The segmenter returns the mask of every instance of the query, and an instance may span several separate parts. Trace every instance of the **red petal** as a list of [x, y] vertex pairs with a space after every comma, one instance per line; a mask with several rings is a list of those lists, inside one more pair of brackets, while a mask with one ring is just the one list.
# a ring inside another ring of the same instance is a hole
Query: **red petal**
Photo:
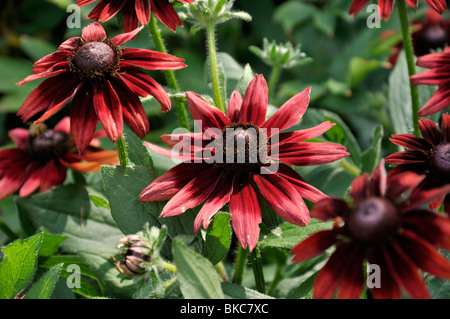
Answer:
[[395, 144], [403, 147], [409, 150], [418, 151], [425, 151], [425, 152], [433, 148], [433, 145], [428, 142], [424, 139], [415, 136], [411, 134], [398, 134], [398, 135], [391, 136], [390, 141]]
[[111, 85], [109, 81], [106, 81], [103, 87], [94, 87], [94, 96], [93, 100], [94, 108], [98, 118], [106, 132], [108, 137], [114, 142], [117, 139], [122, 137], [123, 121], [122, 109], [119, 98]]
[[330, 247], [338, 242], [336, 235], [339, 233], [335, 230], [324, 230], [315, 233], [307, 238], [301, 242], [290, 251], [294, 256], [291, 262], [302, 262], [308, 260], [324, 253]]
[[151, 14], [150, 1], [148, 0], [136, 0], [135, 3], [135, 9], [136, 15], [139, 21], [142, 25], [146, 25], [149, 23]]
[[169, 170], [164, 174], [156, 179], [143, 190], [140, 195], [140, 201], [147, 202], [167, 200], [171, 198], [192, 180], [203, 171], [207, 170], [210, 166], [208, 164], [200, 163], [182, 163], [177, 165]]
[[370, 187], [369, 175], [365, 172], [364, 174], [358, 177], [356, 177], [352, 183], [349, 196], [355, 201], [353, 202], [358, 203], [364, 199], [369, 197]]
[[208, 161], [210, 164], [213, 160], [213, 157], [203, 157], [203, 154], [197, 154], [187, 153], [189, 154], [182, 153], [178, 153], [173, 150], [168, 150], [158, 146], [145, 141], [144, 146], [157, 153], [166, 157], [170, 158], [175, 161], [177, 160], [186, 161], [192, 162], [193, 161], [196, 163], [204, 161]]
[[355, 16], [365, 7], [370, 0], [354, 0], [350, 8], [349, 13]]
[[66, 178], [67, 168], [62, 165], [58, 162], [52, 160], [46, 164], [43, 168], [41, 172], [41, 181], [40, 185], [39, 192], [44, 192], [56, 186], [63, 184]]
[[263, 174], [259, 175], [254, 175], [253, 178], [260, 190], [263, 196], [271, 208], [281, 217], [285, 220], [293, 224], [300, 226], [304, 226], [308, 224], [310, 219], [309, 211], [301, 197], [296, 190], [287, 180], [276, 174]]
[[177, 26], [183, 26], [183, 25], [172, 5], [168, 0], [151, 0], [151, 9], [152, 11], [158, 19], [170, 29], [175, 32]]
[[329, 163], [341, 159], [349, 155], [344, 146], [338, 144], [328, 143], [302, 142], [304, 143], [299, 143], [281, 144], [279, 147], [279, 154], [276, 158], [277, 154], [273, 155], [271, 153], [270, 158], [274, 159], [278, 159], [286, 164], [300, 166], [315, 165]]
[[443, 85], [437, 90], [423, 107], [419, 110], [418, 115], [421, 116], [427, 116], [438, 112], [450, 105], [450, 82]]
[[231, 122], [239, 122], [239, 118], [242, 104], [243, 100], [241, 94], [236, 90], [232, 92], [227, 109], [227, 115]]
[[251, 182], [247, 176], [236, 176], [235, 180], [233, 193], [230, 198], [229, 206], [231, 215], [233, 228], [238, 239], [242, 247], [248, 247], [251, 252], [254, 249], [257, 243], [260, 230], [258, 224], [262, 222], [260, 206], [258, 195], [251, 184]]
[[442, 187], [429, 190], [417, 191], [413, 192], [406, 201], [401, 204], [400, 207], [404, 212], [412, 210], [421, 206], [433, 200], [437, 199], [450, 192], [450, 184], [446, 184], [448, 185]]
[[300, 121], [308, 106], [310, 98], [310, 86], [303, 91], [304, 92], [299, 93], [290, 99], [267, 120], [262, 127], [269, 129], [274, 128], [279, 130], [280, 132], [291, 127]]
[[230, 120], [218, 109], [207, 102], [199, 95], [196, 93], [188, 91], [186, 92], [186, 96], [190, 111], [195, 121], [201, 121], [202, 129], [203, 132], [209, 128], [215, 128], [220, 129], [230, 124]]
[[[131, 1], [126, 4], [124, 11], [124, 28], [126, 32], [131, 32], [139, 27], [139, 22], [137, 16], [136, 17], [135, 7], [134, 3]], [[123, 42], [125, 42], [129, 40], [134, 39], [135, 35], [134, 36]], [[138, 29], [140, 30], [145, 26], [143, 26]]]
[[384, 160], [381, 160], [380, 164], [377, 167], [373, 172], [370, 179], [370, 192], [371, 196], [380, 197], [384, 197], [384, 196], [386, 189], [386, 172], [384, 164]]
[[444, 114], [442, 115], [441, 128], [442, 134], [445, 142], [450, 142], [450, 115], [446, 114]]
[[427, 163], [428, 159], [425, 153], [421, 151], [401, 151], [403, 152], [398, 152], [390, 155], [385, 158], [385, 162], [387, 163], [394, 164], [399, 164], [403, 165], [406, 164]]
[[12, 140], [20, 149], [24, 149], [27, 141], [29, 137], [29, 131], [25, 129], [21, 128], [17, 128], [10, 130], [8, 133], [8, 135]]
[[363, 271], [365, 267], [363, 267], [364, 263], [363, 263], [366, 256], [366, 250], [361, 246], [356, 246], [352, 252], [351, 261], [346, 268], [342, 274], [342, 276], [339, 290], [338, 299], [359, 299], [365, 285], [365, 275]]
[[436, 68], [424, 71], [420, 73], [414, 75], [409, 78], [412, 80], [412, 85], [441, 85], [446, 83], [450, 77], [450, 69], [446, 67], [439, 67], [441, 68]]
[[336, 124], [326, 121], [312, 128], [305, 129], [292, 132], [281, 133], [279, 136], [279, 144], [290, 143], [297, 143], [305, 141], [309, 139], [314, 138], [321, 135], [327, 131]]
[[411, 189], [417, 186], [425, 177], [417, 174], [413, 172], [405, 171], [407, 172], [402, 172], [391, 177], [391, 175], [388, 175], [386, 195], [389, 198], [393, 200], [397, 200], [402, 194]]
[[35, 190], [39, 188], [41, 182], [42, 168], [37, 162], [31, 162], [26, 171], [27, 172], [27, 176], [25, 181], [20, 189], [19, 194], [20, 197], [26, 197], [33, 193]]
[[[401, 294], [400, 289], [393, 277], [389, 275], [390, 271], [385, 259], [384, 255], [380, 249], [372, 249], [368, 257], [370, 264], [378, 265], [380, 268], [380, 287], [375, 287], [371, 289], [371, 293], [375, 299], [401, 299]], [[386, 274], [388, 275], [381, 275]]]
[[419, 128], [424, 139], [430, 143], [430, 144], [435, 145], [439, 144], [441, 142], [442, 136], [435, 122], [432, 121], [424, 118], [424, 119], [419, 120], [418, 125], [419, 123]]
[[82, 34], [82, 38], [87, 42], [101, 42], [105, 40], [106, 39], [106, 35], [105, 31], [102, 26], [98, 23], [94, 22], [83, 28]]
[[106, 22], [107, 21], [113, 17], [122, 9], [126, 2], [127, 1], [109, 1], [104, 7], [97, 19], [102, 22]]
[[322, 221], [326, 221], [331, 219], [335, 219], [338, 217], [345, 217], [349, 212], [352, 209], [346, 201], [342, 199], [336, 198], [328, 197], [317, 202], [313, 207], [311, 211], [311, 217], [318, 219]]
[[380, 13], [382, 18], [386, 20], [390, 17], [394, 4], [394, 0], [380, 0], [378, 3], [380, 7]]
[[425, 0], [426, 3], [436, 11], [441, 14], [445, 11], [447, 10], [447, 5], [445, 0]]
[[[144, 26], [142, 26], [138, 28], [137, 26], [137, 22], [136, 21], [136, 26], [133, 25], [133, 28], [129, 31], [125, 33], [121, 34], [118, 35], [111, 39], [111, 41], [115, 43], [118, 46], [120, 46], [125, 43], [129, 41], [134, 39], [139, 32], [141, 31]], [[125, 21], [127, 18], [127, 16], [125, 16]], [[127, 30], [126, 27], [125, 30]]]
[[26, 176], [26, 168], [28, 165], [29, 159], [26, 158], [26, 154], [22, 151], [14, 148], [16, 154], [22, 155], [24, 159], [19, 160], [9, 167], [6, 171], [4, 170], [3, 176], [0, 181], [0, 200], [5, 198], [15, 193], [20, 187], [24, 183]]
[[178, 215], [183, 213], [188, 209], [195, 207], [199, 205], [206, 200], [216, 187], [225, 187], [220, 183], [223, 172], [222, 168], [213, 167], [201, 172], [192, 180], [175, 195], [174, 195], [164, 207], [160, 217], [166, 217]]
[[79, 152], [83, 152], [89, 145], [95, 133], [98, 121], [93, 102], [94, 96], [91, 88], [86, 88], [85, 85], [75, 96], [72, 102], [71, 111], [70, 123], [72, 135]]
[[120, 65], [121, 67], [134, 66], [139, 67], [150, 70], [177, 70], [187, 67], [184, 63], [184, 59], [176, 57], [172, 55], [151, 50], [132, 48], [124, 48], [122, 53]]
[[262, 75], [256, 75], [249, 85], [245, 93], [242, 104], [240, 114], [240, 122], [247, 123], [251, 123], [261, 127], [264, 124], [265, 120], [268, 102], [268, 89], [266, 81]]

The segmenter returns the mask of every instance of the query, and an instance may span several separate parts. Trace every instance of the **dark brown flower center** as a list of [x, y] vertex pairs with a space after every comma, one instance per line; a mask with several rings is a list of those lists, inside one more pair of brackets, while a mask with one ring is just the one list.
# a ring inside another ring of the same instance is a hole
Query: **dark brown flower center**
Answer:
[[358, 205], [348, 216], [347, 223], [348, 228], [353, 237], [365, 242], [379, 242], [388, 239], [398, 226], [399, 216], [397, 208], [388, 200], [381, 198], [369, 198]]
[[29, 153], [31, 158], [36, 161], [43, 163], [49, 162], [50, 160], [60, 158], [64, 156], [70, 149], [70, 142], [68, 134], [63, 132], [46, 129], [42, 131], [34, 131], [30, 130], [30, 136], [27, 141], [26, 148]]
[[218, 143], [215, 150], [223, 151], [223, 155], [217, 163], [225, 168], [232, 170], [246, 169], [250, 171], [258, 168], [267, 163], [268, 141], [266, 133], [258, 127], [252, 124], [246, 123], [234, 123], [222, 129], [222, 136], [215, 140]]
[[450, 143], [444, 143], [436, 146], [431, 152], [431, 160], [430, 158], [431, 169], [436, 173], [445, 175], [450, 176]]
[[429, 42], [432, 47], [437, 46], [435, 45], [441, 46], [445, 43], [446, 39], [446, 33], [444, 29], [440, 26], [434, 26], [426, 29], [424, 33], [425, 39]]
[[68, 61], [70, 70], [76, 74], [82, 79], [103, 80], [108, 76], [112, 76], [118, 70], [121, 53], [121, 49], [111, 42], [89, 42], [76, 49], [73, 55], [69, 56]]

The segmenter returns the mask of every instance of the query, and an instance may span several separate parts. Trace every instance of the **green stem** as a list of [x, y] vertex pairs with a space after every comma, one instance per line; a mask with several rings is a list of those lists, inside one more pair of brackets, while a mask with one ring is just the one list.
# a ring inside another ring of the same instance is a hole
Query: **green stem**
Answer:
[[118, 152], [119, 157], [120, 165], [124, 166], [128, 166], [129, 165], [128, 156], [125, 140], [123, 137], [121, 138], [116, 140], [116, 145]]
[[217, 55], [215, 33], [215, 25], [213, 21], [210, 21], [206, 23], [207, 42], [209, 54], [209, 61], [211, 74], [211, 78], [213, 91], [213, 97], [216, 107], [225, 113], [225, 110], [221, 96], [220, 89]]
[[269, 82], [268, 88], [269, 100], [272, 96], [279, 78], [281, 69], [279, 65], [274, 65], [272, 69], [272, 71]]
[[174, 265], [167, 262], [162, 262], [163, 266], [163, 269], [173, 274], [177, 274], [177, 267]]
[[266, 293], [265, 288], [265, 283], [262, 265], [261, 255], [260, 252], [258, 244], [253, 250], [250, 255], [250, 259], [252, 264], [254, 275], [256, 286], [257, 291], [264, 294]]
[[247, 258], [247, 250], [241, 247], [240, 243], [238, 246], [238, 253], [236, 258], [235, 269], [233, 279], [233, 283], [240, 284], [242, 283], [243, 276], [245, 269]]
[[[158, 27], [157, 22], [153, 13], [149, 23], [149, 30], [151, 35], [157, 51], [164, 53], [168, 53], [163, 41], [160, 31]], [[180, 124], [182, 128], [190, 129], [186, 108], [185, 103], [175, 100], [174, 103]], [[174, 72], [171, 70], [163, 70], [168, 85], [171, 89], [177, 92], [180, 91]]]
[[12, 230], [4, 221], [0, 219], [0, 230], [8, 237], [9, 241], [13, 241], [19, 238]]
[[341, 160], [341, 165], [345, 170], [351, 174], [356, 177], [360, 175], [361, 172], [359, 168], [352, 164], [346, 159], [345, 158]]
[[[406, 8], [405, 0], [397, 0], [398, 7], [398, 11], [400, 19], [403, 42], [407, 62], [409, 77], [416, 73], [414, 52], [411, 34], [410, 32], [408, 18]], [[417, 86], [412, 85], [412, 81], [410, 80], [411, 97], [412, 107], [412, 119], [413, 123], [414, 135], [420, 137], [420, 134], [418, 122], [419, 118], [417, 114], [420, 108], [419, 91]]]

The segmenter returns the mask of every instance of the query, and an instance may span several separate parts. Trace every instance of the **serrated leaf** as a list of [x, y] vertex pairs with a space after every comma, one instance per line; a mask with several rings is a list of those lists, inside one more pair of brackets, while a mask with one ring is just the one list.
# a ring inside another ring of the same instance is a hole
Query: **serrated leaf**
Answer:
[[62, 263], [52, 267], [38, 280], [37, 280], [27, 292], [24, 299], [49, 299], [57, 282], [59, 279], [63, 265]]
[[214, 218], [212, 222], [208, 227], [205, 242], [203, 255], [210, 260], [212, 264], [216, 264], [220, 262], [225, 256], [230, 246], [232, 233], [230, 225], [230, 220], [231, 216], [226, 213], [218, 213]]
[[13, 298], [28, 286], [33, 279], [36, 271], [36, 266], [38, 257], [38, 252], [43, 239], [43, 232], [23, 240], [17, 240], [2, 249], [4, 257], [0, 266], [0, 299], [9, 299]]
[[39, 229], [43, 234], [43, 241], [40, 248], [38, 253], [40, 257], [52, 256], [54, 254], [58, 251], [59, 245], [67, 239], [68, 238], [64, 236], [54, 235], [44, 228]]
[[228, 297], [235, 299], [274, 299], [273, 297], [263, 294], [259, 292], [240, 285], [238, 285], [233, 283], [223, 282], [222, 285], [222, 289], [225, 295]]
[[173, 252], [175, 265], [177, 266], [178, 272], [177, 276], [180, 284], [180, 289], [185, 299], [223, 299], [224, 295], [222, 291], [220, 277], [215, 268], [209, 260], [192, 250], [179, 239], [175, 239], [173, 242]]

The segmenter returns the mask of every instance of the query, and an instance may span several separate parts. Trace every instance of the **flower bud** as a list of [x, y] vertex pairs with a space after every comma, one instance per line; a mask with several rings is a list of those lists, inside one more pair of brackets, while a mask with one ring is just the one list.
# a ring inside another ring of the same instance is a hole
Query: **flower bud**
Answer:
[[145, 271], [145, 267], [147, 263], [151, 262], [152, 246], [150, 242], [145, 238], [140, 236], [134, 235], [130, 235], [121, 239], [118, 246], [119, 252], [119, 256], [123, 258], [118, 260], [114, 258], [113, 259], [115, 262], [115, 267], [121, 274], [133, 276], [138, 275]]

